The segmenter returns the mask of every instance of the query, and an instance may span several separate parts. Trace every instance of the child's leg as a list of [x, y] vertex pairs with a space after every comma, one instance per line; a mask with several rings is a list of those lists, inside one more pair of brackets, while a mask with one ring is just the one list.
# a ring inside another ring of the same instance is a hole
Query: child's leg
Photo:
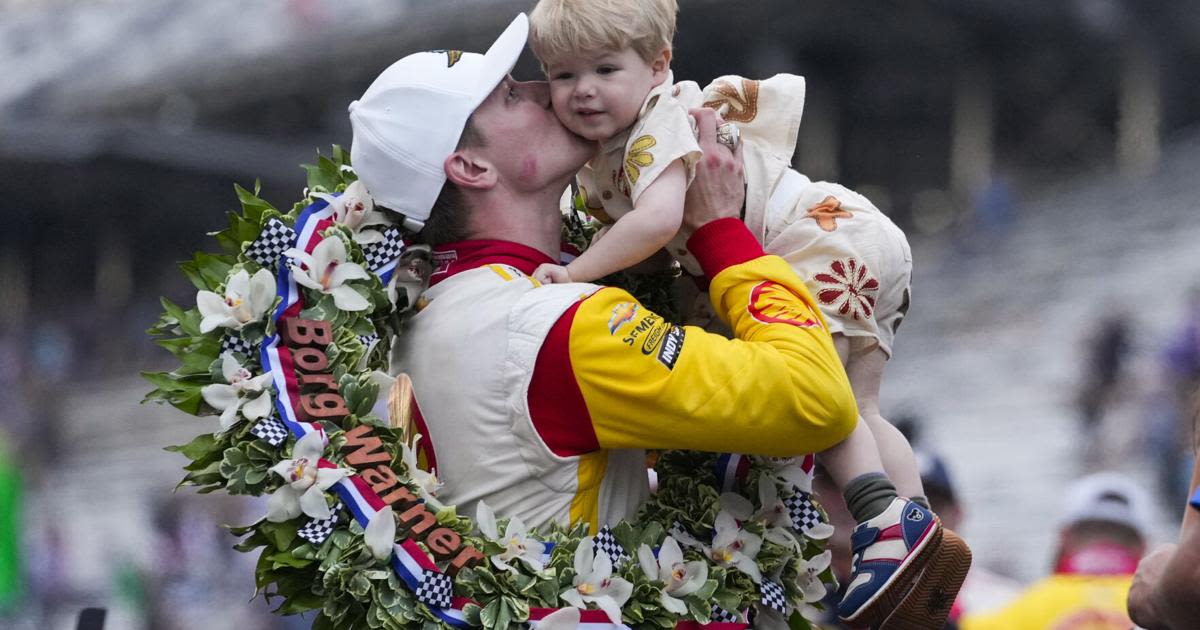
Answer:
[[[820, 453], [820, 461], [837, 487], [843, 491], [847, 505], [856, 521], [861, 522], [880, 513], [896, 495], [896, 487], [887, 480], [884, 464], [869, 425], [862, 419], [861, 408], [859, 421], [852, 433], [841, 442]], [[835, 347], [843, 363], [847, 363], [851, 352], [849, 339], [840, 333], [833, 333]], [[870, 482], [865, 489], [861, 487], [865, 479]]]
[[888, 357], [877, 344], [872, 349], [857, 353], [851, 353], [846, 364], [846, 369], [859, 409], [860, 416], [865, 422], [871, 433], [884, 469], [901, 496], [917, 499], [925, 503], [923, 486], [912, 449], [904, 435], [880, 414], [879, 396], [882, 374]]

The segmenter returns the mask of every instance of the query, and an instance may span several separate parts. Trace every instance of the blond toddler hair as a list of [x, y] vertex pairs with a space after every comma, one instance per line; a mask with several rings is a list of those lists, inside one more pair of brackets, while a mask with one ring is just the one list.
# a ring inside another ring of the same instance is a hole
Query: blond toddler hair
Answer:
[[678, 8], [676, 0], [540, 0], [530, 14], [529, 44], [543, 66], [576, 54], [631, 48], [644, 60], [648, 62], [665, 47], [670, 48], [675, 32]]

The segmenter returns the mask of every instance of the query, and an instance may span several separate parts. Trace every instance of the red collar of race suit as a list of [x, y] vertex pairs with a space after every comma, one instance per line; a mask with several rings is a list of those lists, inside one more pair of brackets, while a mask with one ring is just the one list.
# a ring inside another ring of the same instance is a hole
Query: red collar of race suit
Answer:
[[511, 266], [530, 276], [538, 266], [544, 263], [556, 264], [557, 262], [544, 253], [531, 247], [510, 241], [496, 240], [468, 240], [439, 245], [432, 250], [432, 255], [434, 270], [430, 277], [430, 287], [456, 274], [490, 264], [501, 264]]

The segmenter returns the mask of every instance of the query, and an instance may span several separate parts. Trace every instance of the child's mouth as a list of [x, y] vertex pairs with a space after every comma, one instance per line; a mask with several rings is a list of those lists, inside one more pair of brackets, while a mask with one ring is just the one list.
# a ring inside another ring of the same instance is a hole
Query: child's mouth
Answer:
[[580, 116], [586, 118], [592, 117], [602, 113], [601, 111], [588, 109], [582, 109], [575, 112]]

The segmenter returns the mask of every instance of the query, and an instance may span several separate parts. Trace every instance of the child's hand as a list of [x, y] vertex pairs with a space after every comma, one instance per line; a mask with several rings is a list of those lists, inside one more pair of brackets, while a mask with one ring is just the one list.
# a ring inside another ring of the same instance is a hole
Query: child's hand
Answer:
[[541, 265], [535, 270], [533, 275], [535, 279], [544, 284], [567, 283], [572, 282], [571, 276], [565, 266], [546, 263]]
[[603, 236], [607, 234], [611, 227], [611, 225], [605, 225], [598, 230], [598, 231], [594, 233], [590, 240], [589, 245], [595, 245]]

